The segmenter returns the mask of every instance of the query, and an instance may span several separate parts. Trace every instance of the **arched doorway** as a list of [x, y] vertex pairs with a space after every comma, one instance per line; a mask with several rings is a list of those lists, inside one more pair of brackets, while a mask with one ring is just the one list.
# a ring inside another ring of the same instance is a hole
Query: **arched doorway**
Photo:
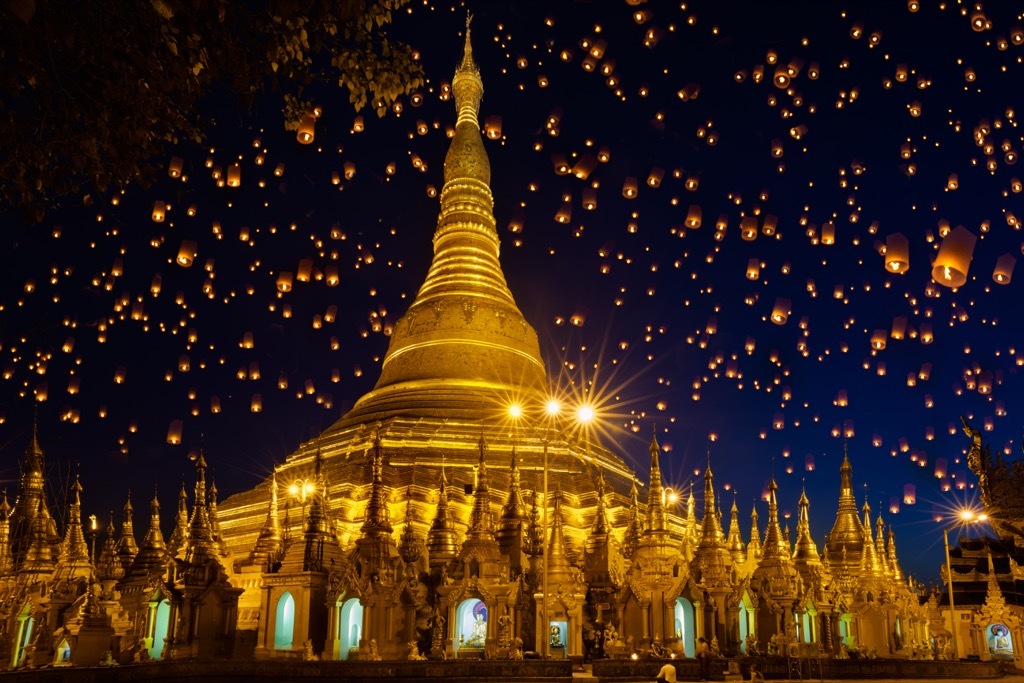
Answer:
[[852, 624], [853, 614], [846, 612], [841, 615], [839, 622], [839, 632], [840, 644], [843, 644], [852, 649], [856, 647], [856, 642], [852, 632]]
[[289, 592], [285, 592], [278, 600], [276, 612], [274, 636], [274, 649], [279, 650], [286, 650], [291, 649], [293, 645], [294, 623], [295, 605], [293, 597]]
[[460, 603], [456, 611], [456, 626], [454, 647], [456, 651], [464, 647], [478, 649], [483, 649], [486, 644], [488, 612], [486, 604], [482, 600], [475, 598], [470, 598]]
[[151, 659], [160, 659], [165, 645], [165, 641], [168, 632], [170, 612], [170, 602], [165, 598], [161, 598], [157, 604], [153, 613], [152, 642], [149, 651]]
[[744, 590], [740, 603], [737, 616], [739, 629], [739, 643], [740, 651], [744, 654], [748, 654], [747, 639], [749, 635], [756, 634], [755, 618], [755, 614], [752, 601], [748, 593]]
[[363, 607], [358, 598], [351, 598], [341, 603], [339, 624], [340, 658], [345, 661], [349, 658], [350, 650], [358, 647], [360, 642], [363, 617]]
[[54, 661], [53, 662], [54, 666], [67, 666], [71, 665], [71, 648], [67, 639], [65, 639], [60, 642], [55, 651]]
[[686, 598], [680, 597], [676, 599], [674, 609], [675, 635], [683, 647], [686, 656], [691, 658], [695, 656], [695, 641], [694, 612], [692, 603]]

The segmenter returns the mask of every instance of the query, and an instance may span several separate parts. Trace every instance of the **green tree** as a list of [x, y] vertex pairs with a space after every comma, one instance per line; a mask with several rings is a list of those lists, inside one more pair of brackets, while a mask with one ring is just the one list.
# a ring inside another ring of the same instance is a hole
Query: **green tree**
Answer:
[[181, 140], [203, 140], [203, 122], [198, 105], [213, 89], [230, 91], [246, 106], [268, 90], [280, 97], [287, 127], [294, 129], [308, 106], [302, 93], [313, 82], [338, 83], [356, 111], [371, 105], [381, 116], [396, 99], [423, 84], [422, 70], [414, 49], [387, 36], [393, 14], [409, 0], [135, 0], [0, 0], [0, 207], [22, 207], [35, 219], [65, 196], [100, 191], [151, 176], [153, 159]]

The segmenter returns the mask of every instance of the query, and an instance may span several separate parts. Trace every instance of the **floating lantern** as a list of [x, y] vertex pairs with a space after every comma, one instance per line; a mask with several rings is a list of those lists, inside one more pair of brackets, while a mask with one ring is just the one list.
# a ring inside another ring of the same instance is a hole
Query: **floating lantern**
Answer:
[[315, 130], [316, 116], [311, 112], [304, 115], [299, 124], [296, 137], [298, 142], [302, 144], [309, 144], [313, 142], [315, 135]]
[[227, 174], [227, 185], [230, 187], [239, 187], [241, 180], [241, 171], [240, 166], [237, 162], [228, 167]]
[[757, 218], [752, 216], [748, 216], [741, 219], [740, 224], [741, 238], [745, 241], [752, 241], [756, 239], [758, 231]]
[[502, 132], [502, 117], [499, 115], [493, 115], [485, 117], [484, 131], [487, 138], [493, 140], [501, 138]]
[[178, 419], [179, 420], [174, 420], [170, 423], [166, 439], [168, 444], [177, 445], [181, 443], [182, 431], [182, 427], [183, 425], [182, 420]]
[[278, 291], [282, 292], [282, 293], [291, 291], [292, 287], [292, 272], [279, 272], [276, 283]]
[[999, 257], [996, 264], [992, 277], [995, 282], [1004, 285], [1010, 284], [1013, 270], [1015, 266], [1016, 258], [1012, 255], [1008, 253]]
[[886, 330], [882, 329], [875, 329], [870, 339], [871, 348], [875, 350], [885, 350], [888, 335]]
[[183, 267], [189, 267], [192, 265], [197, 254], [197, 247], [195, 242], [190, 240], [183, 240], [180, 246], [176, 260], [179, 265]]
[[702, 222], [702, 213], [700, 205], [691, 205], [688, 210], [685, 222], [686, 228], [695, 229], [700, 227]]
[[183, 158], [175, 156], [171, 158], [168, 168], [168, 175], [172, 178], [179, 178], [181, 175], [183, 167]]
[[890, 234], [886, 239], [885, 254], [885, 266], [888, 271], [901, 274], [906, 272], [909, 268], [909, 244], [907, 238], [901, 233], [897, 233]]
[[903, 503], [907, 505], [912, 505], [916, 504], [916, 488], [914, 484], [907, 484], [904, 486]]
[[966, 283], [970, 263], [972, 259], [976, 236], [962, 226], [958, 226], [944, 238], [932, 267], [932, 278], [938, 283], [951, 288], [959, 287]]
[[751, 258], [748, 262], [746, 273], [747, 280], [756, 280], [759, 278], [760, 268], [760, 261], [756, 258]]
[[154, 201], [154, 203], [151, 215], [152, 220], [155, 222], [163, 222], [166, 214], [166, 206], [164, 202], [160, 200]]
[[637, 181], [635, 177], [626, 177], [623, 187], [622, 194], [624, 198], [631, 199], [637, 197]]
[[778, 325], [782, 325], [786, 323], [791, 312], [791, 300], [780, 297], [776, 299], [771, 315], [772, 322]]
[[654, 188], [658, 188], [661, 184], [664, 174], [664, 170], [658, 167], [653, 167], [647, 179], [647, 186]]

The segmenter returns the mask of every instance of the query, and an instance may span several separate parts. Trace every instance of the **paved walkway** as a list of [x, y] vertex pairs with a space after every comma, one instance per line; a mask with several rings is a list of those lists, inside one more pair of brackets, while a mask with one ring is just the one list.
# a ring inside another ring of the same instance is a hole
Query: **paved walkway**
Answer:
[[[804, 679], [769, 678], [767, 682], [776, 681], [801, 681], [801, 683], [854, 683], [905, 683], [909, 681], [916, 683], [960, 683], [964, 681], [968, 683], [990, 681], [1001, 683], [1024, 683], [1024, 675], [1002, 675], [994, 678], [972, 678], [968, 679], [946, 678], [902, 678], [898, 679], [886, 678], [855, 679], [851, 678], [835, 679], [829, 678], [819, 679], [815, 678]], [[574, 683], [593, 679], [589, 672], [574, 672]], [[649, 679], [637, 679], [633, 681], [621, 681], [618, 683], [655, 683]], [[750, 679], [743, 679], [745, 683]]]

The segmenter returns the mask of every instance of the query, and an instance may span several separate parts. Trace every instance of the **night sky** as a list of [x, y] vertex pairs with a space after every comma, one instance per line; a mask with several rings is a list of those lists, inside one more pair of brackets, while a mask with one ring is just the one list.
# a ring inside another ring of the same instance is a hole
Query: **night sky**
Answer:
[[[1020, 95], [1024, 32], [1009, 3], [987, 3], [980, 18], [970, 4], [894, 0], [886, 3], [474, 2], [473, 41], [485, 88], [480, 121], [496, 135], [487, 141], [504, 270], [517, 303], [540, 337], [553, 384], [588, 391], [602, 422], [601, 440], [647, 476], [647, 444], [656, 427], [666, 484], [685, 492], [701, 470], [709, 456], [727, 507], [736, 495], [746, 538], [750, 511], [774, 473], [792, 530], [802, 482], [811, 501], [811, 529], [819, 548], [834, 519], [845, 434], [858, 496], [893, 524], [904, 571], [931, 582], [944, 558], [938, 517], [977, 498], [959, 423], [964, 414], [1006, 458], [1018, 458], [1023, 361], [1019, 271], [1000, 284], [993, 272], [1022, 251]], [[327, 83], [311, 89], [322, 110], [313, 145], [302, 145], [283, 127], [279, 94], [269, 93], [249, 107], [215, 95], [206, 103], [207, 143], [168, 148], [164, 163], [181, 158], [184, 177], [159, 176], [150, 186], [71, 199], [39, 224], [27, 224], [14, 209], [0, 217], [7, 238], [0, 257], [1, 475], [12, 499], [36, 409], [56, 502], [80, 465], [85, 515], [120, 508], [129, 487], [142, 510], [156, 482], [166, 511], [184, 480], [191, 489], [190, 455], [203, 447], [222, 499], [255, 484], [302, 442], [326, 429], [375, 383], [391, 326], [405, 312], [426, 274], [454, 105], [445, 93], [461, 51], [466, 7], [415, 3], [395, 19], [392, 34], [420, 49], [428, 84], [385, 117], [350, 109], [347, 93]], [[977, 238], [965, 284], [956, 290], [933, 280], [931, 262], [958, 225]], [[895, 232], [909, 244], [909, 271], [889, 273], [882, 251]], [[213, 174], [238, 162], [240, 187], [218, 187]], [[188, 268], [176, 262], [184, 241], [195, 257]], [[279, 273], [292, 273], [292, 291], [279, 292]], [[157, 200], [168, 206], [162, 223], [151, 218]], [[783, 325], [771, 320], [777, 305], [789, 314]]]

